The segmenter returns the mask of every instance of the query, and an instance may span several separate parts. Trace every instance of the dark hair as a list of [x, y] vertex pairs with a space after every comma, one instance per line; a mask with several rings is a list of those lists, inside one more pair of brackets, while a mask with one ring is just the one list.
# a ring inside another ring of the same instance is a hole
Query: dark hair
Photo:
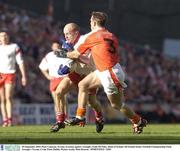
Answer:
[[97, 23], [99, 25], [104, 27], [106, 23], [108, 18], [106, 13], [102, 12], [92, 12], [91, 15], [93, 17], [93, 21], [94, 19]]
[[61, 43], [57, 40], [53, 40], [51, 41], [52, 45], [54, 43], [60, 44]]

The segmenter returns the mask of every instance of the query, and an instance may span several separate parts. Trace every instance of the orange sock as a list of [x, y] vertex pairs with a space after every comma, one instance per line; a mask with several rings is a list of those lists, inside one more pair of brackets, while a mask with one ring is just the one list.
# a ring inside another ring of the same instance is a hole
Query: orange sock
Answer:
[[76, 116], [80, 117], [84, 117], [86, 112], [86, 109], [84, 108], [78, 108], [77, 111]]
[[140, 120], [140, 116], [136, 114], [134, 115], [130, 118], [130, 120], [132, 123], [133, 124], [139, 124]]

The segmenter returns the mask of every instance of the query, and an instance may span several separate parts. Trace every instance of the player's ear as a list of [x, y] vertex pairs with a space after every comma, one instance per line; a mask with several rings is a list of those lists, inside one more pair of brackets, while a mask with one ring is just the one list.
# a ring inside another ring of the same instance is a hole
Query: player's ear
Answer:
[[93, 21], [93, 26], [96, 26], [97, 24], [97, 22], [95, 21]]
[[78, 34], [78, 31], [74, 32], [77, 34]]

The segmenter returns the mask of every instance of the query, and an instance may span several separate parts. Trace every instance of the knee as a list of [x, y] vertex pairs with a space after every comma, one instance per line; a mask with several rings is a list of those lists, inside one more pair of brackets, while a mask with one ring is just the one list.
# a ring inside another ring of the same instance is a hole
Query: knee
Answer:
[[5, 103], [6, 102], [5, 98], [1, 98], [0, 101], [0, 103]]
[[93, 101], [89, 99], [88, 102], [88, 106], [92, 108], [94, 108], [94, 107], [96, 103]]
[[5, 99], [6, 102], [11, 102], [11, 98], [13, 97], [10, 96], [6, 96]]
[[61, 97], [65, 95], [63, 89], [59, 89], [55, 91], [55, 95], [59, 97]]
[[91, 108], [93, 108], [93, 105], [92, 104], [88, 102], [87, 106]]
[[114, 108], [116, 110], [120, 110], [122, 105], [122, 103], [111, 103], [112, 108]]

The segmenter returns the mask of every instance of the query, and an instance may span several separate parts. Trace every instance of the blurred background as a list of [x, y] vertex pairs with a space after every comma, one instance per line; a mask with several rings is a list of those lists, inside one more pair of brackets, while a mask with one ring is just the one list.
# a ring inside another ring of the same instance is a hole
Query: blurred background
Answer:
[[[42, 58], [51, 50], [50, 47], [52, 41], [60, 39], [63, 35], [62, 30], [65, 24], [70, 22], [74, 22], [80, 25], [82, 34], [90, 31], [89, 25], [90, 13], [93, 11], [103, 11], [108, 14], [109, 19], [107, 28], [115, 34], [119, 38], [121, 58], [121, 63], [126, 73], [126, 81], [129, 87], [125, 90], [126, 98], [126, 102], [151, 123], [180, 123], [180, 27], [180, 0], [100, 0], [29, 0], [24, 1], [20, 0], [0, 0], [0, 31], [5, 30], [9, 31], [12, 41], [18, 43], [22, 50], [27, 70], [28, 80], [28, 84], [24, 89], [20, 84], [19, 77], [17, 76], [16, 86], [14, 96], [14, 124], [49, 124], [55, 121], [54, 116], [53, 102], [48, 88], [49, 83], [40, 72], [38, 66]], [[106, 123], [124, 123], [129, 122], [122, 115], [111, 108], [105, 94], [101, 88], [98, 93], [98, 99], [101, 103], [106, 119]], [[77, 92], [72, 91], [67, 95], [68, 109], [68, 113], [69, 117], [74, 116], [77, 104]], [[93, 123], [94, 119], [93, 112], [88, 108], [87, 118], [89, 123]]]

